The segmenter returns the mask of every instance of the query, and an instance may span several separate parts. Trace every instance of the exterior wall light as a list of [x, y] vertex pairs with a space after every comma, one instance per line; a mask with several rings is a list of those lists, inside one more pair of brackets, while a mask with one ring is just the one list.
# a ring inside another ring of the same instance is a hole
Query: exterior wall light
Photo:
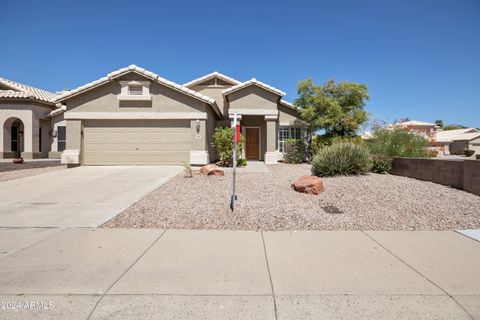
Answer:
[[197, 118], [196, 123], [196, 134], [198, 135], [200, 132], [200, 122]]

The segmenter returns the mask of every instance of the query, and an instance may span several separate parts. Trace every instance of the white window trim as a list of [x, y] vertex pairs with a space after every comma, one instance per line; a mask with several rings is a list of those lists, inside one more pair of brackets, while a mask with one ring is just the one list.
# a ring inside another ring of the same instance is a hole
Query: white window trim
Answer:
[[[123, 101], [151, 101], [150, 86], [151, 82], [149, 81], [119, 81], [121, 87], [121, 91], [119, 95], [117, 97], [118, 100]], [[142, 95], [133, 95], [129, 94], [129, 86], [132, 86], [130, 85], [141, 86], [142, 86], [143, 90], [143, 91]]]
[[281, 128], [288, 128], [289, 131], [288, 136], [283, 142], [288, 139], [294, 139], [294, 137], [292, 137], [292, 129], [297, 129], [300, 131], [300, 135], [299, 139], [304, 139], [304, 135], [303, 128], [299, 126], [292, 126], [284, 125], [280, 125], [278, 129], [277, 137], [278, 143], [277, 150], [282, 153], [284, 153], [284, 149], [283, 147], [283, 151], [281, 147], [282, 142], [280, 138], [280, 134]]

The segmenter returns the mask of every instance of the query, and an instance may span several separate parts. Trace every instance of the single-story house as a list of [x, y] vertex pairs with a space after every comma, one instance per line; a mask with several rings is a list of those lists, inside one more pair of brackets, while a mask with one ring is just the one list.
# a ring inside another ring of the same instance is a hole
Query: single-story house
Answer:
[[217, 72], [209, 74], [181, 85], [165, 79], [154, 73], [133, 65], [109, 73], [104, 77], [74, 89], [56, 93], [49, 92], [0, 78], [0, 118], [3, 128], [1, 156], [7, 158], [19, 153], [25, 158], [61, 157], [63, 163], [71, 165], [130, 165], [145, 164], [178, 165], [185, 161], [193, 165], [207, 164], [217, 159], [216, 150], [212, 147], [214, 128], [231, 125], [233, 115], [237, 114], [240, 120], [242, 133], [245, 137], [244, 157], [249, 160], [260, 160], [270, 164], [279, 162], [283, 156], [283, 142], [289, 138], [300, 138], [306, 133], [306, 124], [299, 119], [298, 112], [292, 104], [282, 99], [284, 92], [255, 79], [242, 82]]
[[465, 129], [448, 130], [444, 131], [440, 130], [436, 132], [436, 144], [438, 149], [443, 149], [443, 154], [463, 155], [466, 150], [474, 150], [476, 154], [480, 154], [480, 130], [473, 128], [463, 128]]

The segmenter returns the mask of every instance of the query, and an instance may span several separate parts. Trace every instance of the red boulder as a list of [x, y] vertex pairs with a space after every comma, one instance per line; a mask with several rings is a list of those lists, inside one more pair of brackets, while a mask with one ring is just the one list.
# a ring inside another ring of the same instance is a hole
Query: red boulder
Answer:
[[200, 174], [202, 175], [211, 176], [209, 175], [220, 176], [224, 176], [224, 172], [221, 168], [214, 164], [210, 164], [203, 166], [200, 170]]
[[304, 193], [317, 195], [322, 192], [324, 191], [324, 187], [322, 179], [318, 177], [314, 176], [304, 176], [292, 183], [292, 188], [296, 191]]

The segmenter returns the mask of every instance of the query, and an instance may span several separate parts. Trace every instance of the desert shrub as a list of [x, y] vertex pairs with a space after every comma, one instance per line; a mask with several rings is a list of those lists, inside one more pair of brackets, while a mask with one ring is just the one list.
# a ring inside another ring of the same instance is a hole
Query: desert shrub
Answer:
[[429, 157], [434, 158], [438, 156], [438, 151], [436, 150], [429, 150]]
[[190, 164], [186, 161], [182, 161], [182, 165], [184, 169], [185, 177], [193, 177], [192, 169]]
[[238, 158], [237, 161], [237, 166], [239, 167], [243, 167], [247, 166], [247, 160], [243, 158]]
[[372, 166], [371, 171], [375, 173], [388, 173], [391, 171], [392, 167], [392, 159], [389, 157], [385, 155], [381, 154], [375, 154], [371, 156], [372, 162]]
[[[232, 166], [232, 160], [234, 144], [233, 142], [234, 134], [234, 129], [227, 127], [219, 127], [215, 129], [213, 137], [213, 141], [212, 145], [216, 148], [219, 156], [219, 161], [217, 164], [221, 166]], [[243, 146], [245, 140], [243, 136], [241, 136], [240, 143], [237, 144], [237, 159], [240, 159], [242, 154]]]
[[475, 151], [473, 150], [465, 150], [464, 153], [466, 157], [470, 157], [474, 155]]
[[366, 145], [365, 142], [361, 137], [357, 136], [337, 136], [333, 137], [322, 135], [317, 135], [319, 136], [314, 136], [312, 140], [312, 149], [313, 155], [317, 154], [319, 150], [320, 150], [325, 147], [330, 146], [333, 144], [341, 142], [348, 142], [362, 145]]
[[285, 162], [290, 163], [296, 164], [304, 162], [306, 157], [306, 150], [304, 141], [300, 139], [286, 139], [284, 145], [284, 158]]
[[373, 131], [373, 137], [369, 143], [369, 149], [372, 154], [382, 154], [391, 157], [429, 157], [428, 141], [422, 137], [405, 128], [396, 127], [394, 128], [380, 128]]
[[363, 174], [369, 172], [371, 165], [370, 155], [368, 149], [364, 146], [349, 142], [337, 143], [319, 150], [312, 160], [312, 174], [318, 176], [350, 175], [351, 174]]

